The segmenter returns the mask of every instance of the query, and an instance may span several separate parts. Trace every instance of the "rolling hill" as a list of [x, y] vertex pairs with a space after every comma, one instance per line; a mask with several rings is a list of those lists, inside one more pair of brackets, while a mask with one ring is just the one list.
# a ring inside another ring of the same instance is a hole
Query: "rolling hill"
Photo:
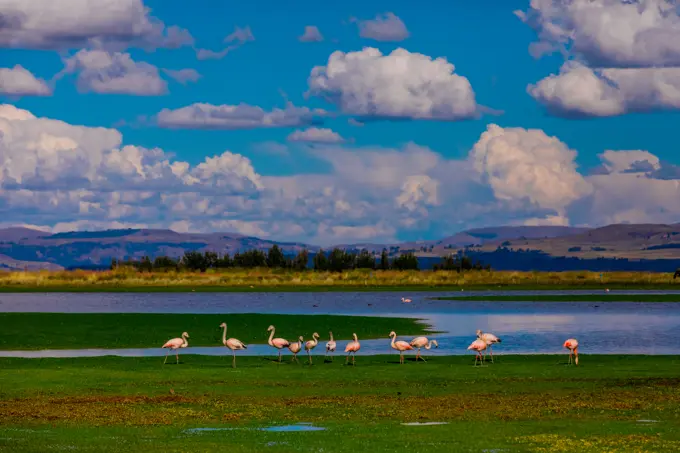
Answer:
[[[464, 250], [497, 268], [512, 269], [515, 261], [517, 270], [542, 269], [547, 259], [567, 257], [571, 269], [593, 260], [601, 261], [620, 259], [665, 261], [669, 267], [676, 260], [680, 260], [680, 224], [667, 225], [645, 224], [618, 224], [597, 228], [582, 228], [551, 226], [505, 226], [470, 229], [438, 240], [387, 244], [341, 244], [335, 247], [351, 250], [367, 249], [377, 254], [384, 248], [388, 249], [391, 256], [410, 251], [416, 253], [429, 266], [442, 256]], [[123, 229], [99, 231], [80, 231], [53, 233], [19, 227], [0, 229], [0, 269], [56, 269], [78, 267], [106, 267], [114, 259], [138, 259], [144, 256], [154, 257], [163, 255], [178, 257], [191, 250], [204, 251], [210, 250], [221, 254], [256, 249], [265, 250], [276, 244], [287, 254], [294, 254], [305, 248], [313, 253], [319, 250], [318, 246], [297, 242], [283, 242], [231, 233], [179, 233], [171, 230], [153, 229]], [[530, 251], [533, 260], [515, 260], [518, 255], [525, 259]], [[502, 255], [503, 262], [494, 261]]]

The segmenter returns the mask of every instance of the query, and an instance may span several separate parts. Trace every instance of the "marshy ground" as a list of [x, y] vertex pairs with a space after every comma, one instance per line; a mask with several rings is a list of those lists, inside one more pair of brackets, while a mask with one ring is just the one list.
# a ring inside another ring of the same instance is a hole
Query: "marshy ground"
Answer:
[[[409, 361], [399, 366], [397, 356], [357, 356], [357, 366], [345, 365], [341, 354], [328, 364], [317, 354], [314, 366], [275, 362], [266, 357], [238, 357], [238, 368], [232, 369], [230, 357], [180, 355], [180, 364], [163, 365], [158, 357], [148, 358], [0, 359], [0, 451], [207, 451], [348, 452], [553, 451], [563, 452], [673, 451], [680, 450], [680, 356], [611, 356], [581, 355], [580, 366], [566, 366], [567, 355], [498, 356], [495, 364], [473, 368], [473, 357], [429, 357], [427, 363]], [[290, 425], [302, 422], [326, 429], [317, 431], [275, 432], [256, 429], [276, 425]], [[445, 422], [447, 424], [404, 425], [413, 423]], [[197, 430], [193, 428], [232, 428], [224, 430]]]

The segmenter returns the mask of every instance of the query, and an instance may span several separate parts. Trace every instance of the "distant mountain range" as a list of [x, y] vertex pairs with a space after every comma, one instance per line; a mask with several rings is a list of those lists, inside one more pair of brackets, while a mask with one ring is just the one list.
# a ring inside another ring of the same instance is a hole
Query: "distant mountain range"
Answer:
[[[588, 261], [597, 260], [600, 266], [610, 260], [626, 259], [630, 261], [661, 260], [663, 269], [673, 266], [676, 260], [680, 261], [680, 224], [666, 225], [644, 224], [618, 224], [599, 228], [578, 228], [555, 226], [506, 226], [470, 229], [436, 241], [409, 242], [390, 244], [340, 244], [335, 247], [351, 250], [365, 249], [377, 253], [386, 247], [392, 256], [409, 251], [415, 253], [425, 262], [434, 262], [444, 255], [462, 250], [490, 264], [495, 268], [513, 268], [513, 256], [532, 257], [529, 263], [545, 263], [516, 265], [518, 270], [534, 266], [539, 270], [546, 266], [545, 262], [569, 262], [570, 269], [583, 263], [583, 268], [589, 268]], [[294, 254], [305, 248], [313, 253], [319, 250], [318, 246], [295, 242], [280, 242], [232, 233], [178, 233], [170, 230], [144, 229], [120, 229], [116, 230], [52, 233], [19, 227], [0, 229], [0, 269], [59, 269], [77, 267], [105, 267], [114, 259], [136, 259], [146, 256], [154, 257], [163, 255], [178, 257], [190, 250], [209, 251], [232, 254], [251, 249], [267, 249], [276, 244], [287, 254]], [[494, 265], [494, 258], [502, 255], [504, 262]]]

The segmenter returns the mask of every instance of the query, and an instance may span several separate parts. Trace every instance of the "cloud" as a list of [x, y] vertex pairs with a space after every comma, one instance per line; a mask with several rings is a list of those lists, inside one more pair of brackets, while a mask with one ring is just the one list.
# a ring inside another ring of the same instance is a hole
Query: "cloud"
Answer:
[[193, 40], [188, 31], [175, 26], [168, 27], [161, 21], [149, 15], [150, 9], [145, 6], [142, 0], [119, 0], [108, 2], [97, 0], [70, 0], [41, 2], [37, 1], [0, 0], [0, 47], [59, 50], [92, 47], [114, 47], [120, 50], [131, 46], [149, 48], [167, 47], [174, 48], [192, 44]]
[[35, 77], [31, 72], [19, 65], [16, 65], [12, 68], [0, 68], [0, 95], [17, 96], [46, 96], [51, 95], [51, 91], [44, 81]]
[[196, 70], [192, 69], [181, 69], [179, 70], [163, 69], [163, 72], [176, 81], [184, 85], [189, 82], [196, 82], [202, 77]]
[[402, 41], [408, 38], [410, 34], [402, 20], [392, 12], [388, 12], [383, 15], [377, 15], [373, 20], [361, 20], [357, 22], [359, 33], [361, 37], [383, 42], [395, 42]]
[[576, 153], [555, 137], [550, 137], [539, 129], [503, 128], [491, 123], [473, 148], [469, 157], [483, 181], [491, 187], [496, 198], [513, 202], [528, 202], [539, 208], [552, 210], [559, 215], [574, 201], [591, 193], [591, 186], [577, 170], [575, 162]]
[[674, 1], [664, 0], [647, 0], [643, 1], [613, 0], [570, 1], [562, 0], [533, 0], [527, 12], [516, 11], [517, 16], [538, 32], [538, 41], [530, 44], [530, 52], [537, 57], [557, 51], [575, 54], [592, 67], [645, 67], [680, 66], [680, 13]]
[[608, 68], [594, 70], [576, 61], [569, 61], [563, 65], [558, 75], [553, 74], [528, 87], [529, 94], [546, 107], [552, 113], [562, 116], [583, 116], [600, 117], [621, 115], [631, 112], [640, 112], [664, 109], [680, 109], [680, 68]]
[[259, 107], [246, 104], [232, 105], [214, 105], [202, 103], [197, 103], [173, 110], [163, 109], [157, 116], [158, 126], [166, 128], [202, 129], [223, 129], [227, 130], [286, 127], [296, 127], [314, 124], [325, 112], [318, 109], [314, 110], [304, 107], [299, 107], [289, 104], [283, 109], [275, 108], [268, 112]]
[[[6, 104], [0, 106], [0, 188], [16, 192], [23, 191], [44, 192], [81, 190], [108, 193], [120, 190], [133, 191], [155, 191], [211, 193], [217, 191], [225, 196], [231, 193], [245, 194], [254, 193], [262, 187], [260, 179], [247, 158], [229, 152], [213, 157], [208, 157], [201, 163], [193, 167], [186, 162], [174, 160], [162, 150], [122, 144], [122, 136], [118, 131], [111, 129], [74, 126], [55, 120], [35, 117], [27, 111]], [[80, 201], [88, 201], [86, 196]]]
[[301, 42], [320, 42], [324, 40], [324, 38], [317, 26], [313, 26], [307, 25], [309, 26], [305, 26], [304, 33], [297, 39]]
[[[490, 124], [465, 158], [451, 159], [427, 147], [412, 143], [391, 147], [321, 144], [291, 149], [290, 156], [322, 162], [324, 171], [295, 173], [280, 169], [287, 176], [260, 174], [248, 157], [227, 151], [191, 165], [162, 149], [126, 143], [118, 130], [74, 125], [53, 119], [37, 117], [30, 112], [7, 104], [0, 106], [0, 212], [4, 222], [37, 225], [58, 231], [118, 227], [172, 228], [183, 231], [231, 231], [280, 240], [303, 241], [326, 246], [357, 241], [383, 242], [422, 237], [442, 237], [470, 227], [506, 224], [600, 225], [615, 222], [676, 222], [680, 214], [680, 182], [678, 169], [644, 150], [605, 151], [599, 156], [603, 170], [600, 174], [582, 175], [575, 163], [576, 151], [555, 137], [537, 129], [505, 128]], [[284, 151], [284, 145], [278, 144], [277, 151]]]
[[220, 51], [214, 51], [207, 49], [196, 49], [196, 55], [199, 60], [214, 59], [222, 59], [230, 52], [249, 42], [256, 40], [249, 26], [243, 28], [236, 26], [233, 32], [226, 37], [223, 42], [226, 43], [232, 43]]
[[308, 80], [310, 94], [323, 97], [337, 105], [342, 112], [366, 118], [417, 119], [452, 121], [474, 118], [478, 113], [474, 92], [467, 78], [454, 73], [455, 67], [444, 58], [432, 58], [400, 48], [387, 55], [374, 48], [365, 48], [361, 51], [347, 53], [338, 51], [332, 53], [326, 66], [317, 66], [313, 68]]
[[92, 92], [104, 94], [151, 95], [162, 95], [167, 93], [167, 82], [160, 77], [158, 68], [145, 62], [135, 62], [128, 53], [110, 52], [99, 50], [81, 50], [74, 55], [65, 59], [65, 68], [57, 77], [61, 77], [65, 74], [76, 73], [78, 89], [84, 92]]
[[288, 135], [287, 140], [291, 142], [326, 143], [341, 143], [345, 141], [345, 139], [337, 133], [327, 128], [320, 128], [312, 127], [305, 130], [297, 130]]

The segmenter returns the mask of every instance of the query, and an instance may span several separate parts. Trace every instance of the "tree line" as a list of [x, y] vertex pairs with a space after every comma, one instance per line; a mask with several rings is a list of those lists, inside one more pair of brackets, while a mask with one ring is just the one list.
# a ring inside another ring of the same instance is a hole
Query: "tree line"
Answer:
[[[255, 249], [236, 253], [232, 256], [227, 253], [222, 255], [209, 251], [187, 251], [179, 259], [161, 255], [153, 260], [146, 255], [139, 260], [112, 260], [111, 268], [131, 267], [139, 271], [179, 271], [183, 270], [204, 272], [209, 269], [250, 268], [288, 269], [301, 271], [309, 268], [309, 251], [302, 250], [293, 256], [286, 256], [277, 244], [265, 251]], [[338, 272], [356, 269], [389, 270], [419, 270], [418, 258], [411, 252], [401, 254], [390, 259], [388, 251], [384, 248], [379, 259], [372, 253], [364, 249], [357, 253], [335, 248], [327, 252], [321, 249], [312, 257], [312, 269], [319, 271], [331, 271]], [[467, 257], [449, 257], [442, 258], [442, 263], [435, 266], [435, 270], [454, 270], [458, 271], [478, 269], [489, 269], [488, 265], [484, 267], [479, 263], [474, 263]]]

